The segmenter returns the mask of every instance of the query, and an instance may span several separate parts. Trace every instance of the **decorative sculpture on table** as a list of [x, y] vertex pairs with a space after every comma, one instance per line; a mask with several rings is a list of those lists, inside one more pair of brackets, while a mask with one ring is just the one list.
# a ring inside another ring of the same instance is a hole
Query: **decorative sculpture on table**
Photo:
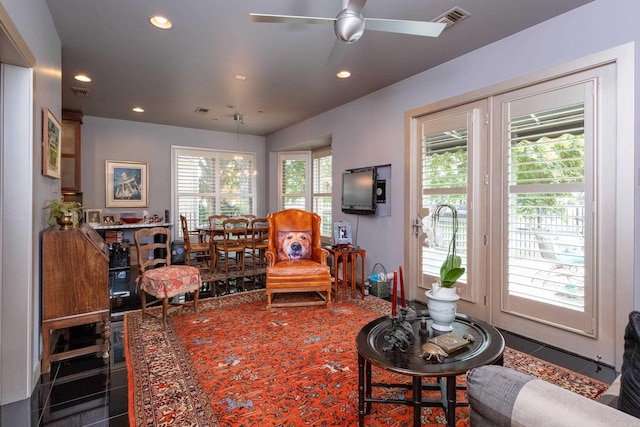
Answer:
[[386, 351], [397, 349], [404, 353], [415, 341], [415, 338], [411, 322], [415, 321], [417, 316], [414, 308], [407, 308], [404, 290], [404, 283], [402, 271], [402, 267], [400, 267], [400, 288], [402, 305], [398, 314], [397, 303], [398, 272], [394, 270], [392, 297], [392, 302], [391, 323], [388, 334], [383, 335], [388, 344], [382, 349]]

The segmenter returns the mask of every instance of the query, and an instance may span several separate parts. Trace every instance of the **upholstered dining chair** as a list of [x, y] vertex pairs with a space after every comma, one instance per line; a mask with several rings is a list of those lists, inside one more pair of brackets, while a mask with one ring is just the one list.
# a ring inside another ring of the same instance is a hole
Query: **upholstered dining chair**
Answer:
[[[143, 318], [146, 314], [156, 318], [160, 317], [148, 311], [146, 307], [162, 301], [162, 318], [163, 330], [166, 330], [166, 318], [170, 299], [178, 295], [193, 292], [194, 294], [193, 301], [187, 303], [193, 306], [196, 311], [201, 283], [200, 271], [194, 266], [170, 265], [170, 229], [162, 227], [143, 228], [134, 233], [134, 239], [137, 251], [140, 275], [135, 281], [139, 284]], [[155, 300], [148, 302], [147, 295], [153, 296]], [[171, 305], [180, 305], [187, 304], [172, 301]]]
[[180, 215], [184, 243], [185, 255], [185, 264], [190, 266], [193, 260], [196, 266], [202, 264], [208, 264], [211, 256], [210, 247], [203, 234], [196, 230], [190, 231], [188, 225], [188, 221], [185, 215]]
[[[314, 213], [296, 209], [290, 209], [269, 214], [267, 218], [269, 226], [267, 257], [266, 282], [267, 308], [297, 305], [303, 306], [312, 305], [329, 305], [331, 301], [331, 292], [332, 284], [330, 271], [327, 261], [329, 252], [321, 247], [320, 216]], [[290, 301], [273, 302], [273, 295], [280, 293], [301, 293], [312, 292], [318, 296], [312, 299], [296, 298]]]

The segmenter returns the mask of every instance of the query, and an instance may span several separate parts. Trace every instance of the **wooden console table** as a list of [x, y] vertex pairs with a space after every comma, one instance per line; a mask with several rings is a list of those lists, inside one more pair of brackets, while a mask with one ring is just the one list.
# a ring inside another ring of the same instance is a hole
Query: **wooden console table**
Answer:
[[[347, 286], [351, 285], [352, 298], [355, 298], [357, 277], [357, 261], [358, 255], [361, 259], [361, 275], [363, 283], [361, 287], [361, 295], [364, 300], [364, 285], [365, 275], [364, 268], [366, 253], [365, 249], [357, 248], [352, 246], [344, 247], [338, 247], [326, 246], [325, 248], [333, 258], [335, 280], [336, 286], [335, 297], [335, 301], [338, 301], [339, 291], [339, 285], [342, 284], [344, 295], [346, 299]], [[341, 261], [343, 263], [342, 278], [339, 277], [338, 268]], [[351, 267], [351, 273], [349, 278], [348, 269], [349, 264]]]

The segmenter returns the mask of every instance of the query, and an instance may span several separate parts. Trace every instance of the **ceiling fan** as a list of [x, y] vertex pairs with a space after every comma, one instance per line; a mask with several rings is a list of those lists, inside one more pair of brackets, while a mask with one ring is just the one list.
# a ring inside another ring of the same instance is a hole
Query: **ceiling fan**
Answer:
[[333, 24], [337, 39], [328, 60], [327, 65], [333, 65], [338, 63], [347, 44], [356, 42], [363, 34], [365, 27], [369, 30], [432, 37], [438, 37], [445, 27], [445, 23], [386, 19], [364, 18], [361, 11], [367, 0], [343, 0], [343, 8], [335, 18], [331, 18], [296, 16], [250, 13], [250, 18], [252, 22], [299, 24]]

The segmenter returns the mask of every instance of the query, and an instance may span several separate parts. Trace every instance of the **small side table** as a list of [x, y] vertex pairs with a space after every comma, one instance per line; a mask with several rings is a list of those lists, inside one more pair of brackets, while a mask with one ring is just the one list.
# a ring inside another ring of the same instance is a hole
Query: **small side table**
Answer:
[[[355, 338], [358, 355], [358, 402], [359, 426], [364, 427], [365, 415], [370, 414], [372, 403], [405, 405], [413, 408], [413, 427], [421, 427], [421, 407], [441, 407], [445, 409], [447, 427], [456, 427], [455, 408], [459, 406], [468, 406], [468, 402], [459, 402], [456, 398], [456, 391], [464, 386], [456, 386], [456, 376], [463, 375], [470, 369], [479, 366], [491, 364], [502, 365], [505, 342], [499, 331], [488, 323], [457, 313], [452, 331], [457, 335], [471, 334], [475, 340], [465, 349], [452, 354], [440, 363], [425, 361], [421, 356], [422, 346], [428, 338], [419, 336], [419, 328], [422, 320], [427, 320], [429, 336], [434, 336], [439, 333], [431, 328], [432, 321], [427, 311], [419, 311], [412, 327], [416, 340], [404, 353], [397, 350], [383, 350], [389, 344], [385, 336], [389, 334], [391, 323], [389, 316], [383, 316], [365, 325]], [[376, 382], [372, 378], [372, 364], [382, 369], [409, 377], [412, 381], [392, 384]], [[392, 399], [384, 397], [373, 397], [372, 388], [395, 388], [411, 390], [411, 397]], [[439, 391], [439, 398], [422, 398], [422, 390]], [[423, 379], [436, 378], [436, 382], [422, 382]]]
[[[351, 285], [352, 297], [354, 299], [356, 294], [357, 270], [357, 261], [358, 255], [361, 259], [361, 275], [363, 282], [361, 289], [361, 295], [364, 300], [364, 287], [365, 273], [364, 266], [365, 264], [366, 250], [350, 246], [337, 248], [330, 246], [325, 247], [333, 258], [334, 262], [334, 271], [336, 287], [335, 297], [335, 301], [338, 301], [339, 289], [340, 284], [342, 284], [344, 294], [346, 299], [346, 291], [348, 286]], [[338, 268], [341, 261], [343, 263], [342, 278], [339, 277]], [[349, 264], [351, 267], [351, 273], [349, 278], [348, 269]]]

